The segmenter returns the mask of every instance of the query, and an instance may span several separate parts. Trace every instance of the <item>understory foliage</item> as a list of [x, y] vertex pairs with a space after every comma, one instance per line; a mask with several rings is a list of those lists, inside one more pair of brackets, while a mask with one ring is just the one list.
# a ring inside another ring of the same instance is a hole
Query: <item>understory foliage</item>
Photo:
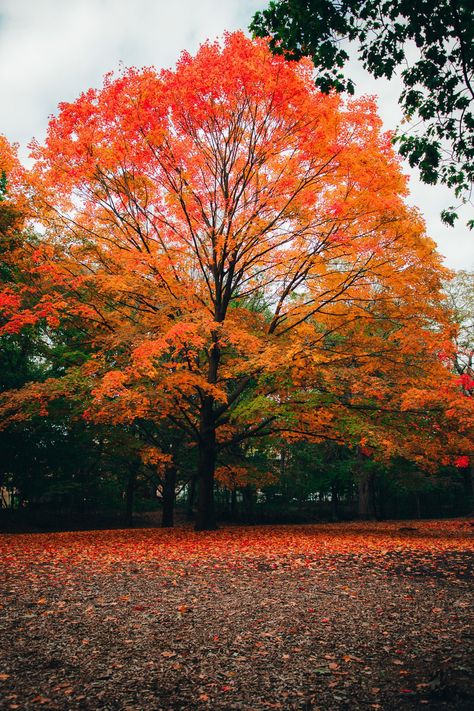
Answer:
[[[405, 206], [406, 182], [371, 99], [344, 102], [338, 94], [322, 94], [315, 88], [310, 61], [290, 62], [270, 52], [264, 40], [251, 41], [238, 32], [202, 46], [194, 58], [184, 52], [173, 71], [129, 69], [59, 108], [43, 145], [33, 144], [34, 167], [27, 175], [5, 143], [2, 241], [7, 267], [2, 276], [0, 338], [22, 365], [25, 374], [16, 382], [5, 381], [0, 406], [2, 428], [47, 451], [74, 453], [59, 467], [75, 485], [93, 476], [95, 490], [113, 469], [116, 490], [122, 491], [130, 516], [134, 492], [141, 487], [160, 490], [170, 524], [175, 496], [187, 490], [191, 509], [197, 481], [196, 528], [216, 528], [214, 496], [216, 485], [236, 501], [237, 489], [250, 508], [258, 491], [284, 480], [286, 463], [310, 446], [328, 471], [341, 456], [352, 463], [345, 475], [358, 484], [367, 514], [376, 463], [388, 470], [396, 457], [423, 473], [472, 453], [473, 403], [453, 366], [457, 328], [443, 297], [442, 282], [449, 278], [416, 210]], [[16, 209], [41, 235], [30, 234], [6, 214]], [[307, 498], [325, 489], [307, 487]], [[7, 472], [25, 471], [13, 461]], [[342, 494], [333, 486], [334, 501]]]

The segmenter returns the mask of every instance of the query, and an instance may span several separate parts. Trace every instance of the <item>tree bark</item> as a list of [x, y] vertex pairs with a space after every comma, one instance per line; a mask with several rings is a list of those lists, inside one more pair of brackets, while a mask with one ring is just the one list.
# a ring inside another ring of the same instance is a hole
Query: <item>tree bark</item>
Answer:
[[373, 472], [361, 470], [358, 475], [358, 514], [360, 519], [371, 520], [376, 518], [375, 499], [375, 478]]
[[243, 501], [246, 519], [248, 523], [254, 523], [254, 513], [255, 495], [255, 491], [253, 485], [246, 485], [242, 490]]
[[177, 472], [175, 466], [170, 466], [165, 472], [163, 486], [163, 506], [161, 528], [174, 527], [174, 517], [175, 495]]
[[[196, 531], [216, 530], [217, 526], [215, 514], [214, 489], [214, 480], [216, 460], [216, 416], [214, 410], [214, 397], [210, 395], [202, 395], [199, 429], [199, 451], [197, 476], [198, 482], [198, 492], [197, 511], [195, 527]], [[209, 353], [208, 375], [207, 380], [209, 384], [213, 385], [217, 384], [217, 379], [220, 356], [218, 344], [218, 333], [212, 332], [213, 344]], [[220, 316], [216, 313], [216, 321], [223, 321]]]
[[214, 397], [206, 396], [203, 400], [201, 411], [198, 469], [197, 473], [198, 485], [198, 493], [195, 531], [217, 530], [215, 513], [214, 494], [214, 479], [216, 456], [216, 437], [213, 414]]

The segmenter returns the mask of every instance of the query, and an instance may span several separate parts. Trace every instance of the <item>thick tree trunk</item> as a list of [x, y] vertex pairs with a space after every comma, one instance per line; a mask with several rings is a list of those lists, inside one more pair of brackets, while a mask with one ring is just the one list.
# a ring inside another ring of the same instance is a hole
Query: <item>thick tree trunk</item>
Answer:
[[[198, 531], [215, 530], [217, 527], [215, 514], [214, 491], [214, 480], [216, 460], [216, 423], [214, 409], [214, 396], [205, 394], [202, 399], [199, 428], [199, 452], [197, 478], [198, 482], [198, 501], [195, 528]], [[213, 385], [217, 384], [219, 361], [220, 357], [217, 332], [213, 332], [212, 337], [214, 343], [209, 353], [208, 375], [207, 380], [209, 384]], [[222, 321], [223, 317], [216, 313], [216, 321]]]
[[254, 486], [248, 485], [242, 488], [243, 503], [245, 512], [245, 516], [248, 523], [254, 523], [254, 515], [255, 493]]
[[206, 437], [206, 441], [200, 443], [199, 452], [198, 475], [198, 491], [197, 508], [195, 530], [199, 531], [214, 530], [217, 528], [215, 515], [214, 496], [215, 447], [215, 434], [213, 431], [211, 436]]
[[358, 475], [358, 514], [359, 518], [368, 520], [376, 518], [375, 499], [375, 478], [372, 472], [365, 471], [361, 470]]
[[177, 476], [176, 467], [172, 466], [167, 469], [165, 473], [163, 485], [163, 506], [161, 528], [173, 527], [174, 523], [174, 514], [175, 498], [176, 480]]
[[214, 495], [214, 479], [216, 456], [216, 436], [213, 417], [213, 399], [210, 395], [204, 399], [201, 413], [198, 468], [197, 474], [198, 484], [198, 494], [195, 530], [201, 531], [217, 529], [215, 514]]

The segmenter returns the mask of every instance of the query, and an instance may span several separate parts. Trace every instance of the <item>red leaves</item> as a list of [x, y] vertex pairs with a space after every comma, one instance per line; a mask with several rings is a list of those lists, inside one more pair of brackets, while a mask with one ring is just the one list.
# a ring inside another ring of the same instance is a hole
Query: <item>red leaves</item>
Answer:
[[[88, 562], [107, 567], [121, 561], [153, 562], [171, 570], [177, 570], [172, 565], [182, 560], [211, 570], [217, 562], [233, 568], [237, 562], [245, 564], [247, 560], [258, 570], [263, 568], [278, 571], [282, 566], [297, 571], [306, 568], [323, 556], [337, 554], [354, 554], [376, 558], [382, 564], [389, 564], [389, 553], [402, 551], [439, 552], [446, 550], [474, 550], [474, 545], [468, 520], [416, 521], [415, 537], [400, 532], [400, 522], [370, 523], [359, 523], [310, 526], [295, 526], [231, 528], [209, 533], [204, 536], [189, 529], [162, 530], [146, 529], [130, 531], [101, 531], [11, 536], [7, 535], [0, 537], [0, 553], [6, 568], [27, 570], [32, 561], [47, 565], [52, 575], [57, 567], [64, 574], [69, 567]], [[178, 611], [181, 615], [190, 609], [187, 602], [179, 606]], [[319, 621], [323, 624], [330, 624], [331, 620], [323, 615]], [[46, 598], [38, 598], [35, 604], [46, 605]]]
[[[8, 637], [13, 642], [6, 655], [3, 698], [19, 707], [41, 705], [41, 697], [57, 708], [77, 706], [83, 700], [96, 709], [108, 703], [122, 709], [140, 697], [145, 708], [160, 705], [191, 708], [202, 702], [212, 708], [300, 708], [304, 704], [329, 708], [341, 697], [346, 705], [398, 708], [401, 694], [412, 692], [429, 699], [430, 679], [439, 659], [452, 659], [457, 667], [469, 660], [469, 587], [462, 575], [460, 552], [474, 548], [466, 520], [417, 522], [415, 536], [400, 534], [401, 522], [336, 525], [229, 528], [199, 536], [187, 528], [175, 531], [141, 530], [0, 536], [0, 548], [5, 582], [1, 598]], [[443, 561], [454, 569], [454, 578], [436, 579], [436, 567]], [[415, 578], [415, 564], [423, 573]], [[400, 564], [412, 567], [401, 573]], [[29, 674], [20, 673], [28, 664]]]

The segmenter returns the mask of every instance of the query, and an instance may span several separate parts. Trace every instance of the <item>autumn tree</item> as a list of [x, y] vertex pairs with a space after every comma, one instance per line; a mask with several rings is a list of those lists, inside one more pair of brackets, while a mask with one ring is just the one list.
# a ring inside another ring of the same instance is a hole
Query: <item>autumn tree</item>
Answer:
[[[338, 95], [324, 95], [315, 88], [310, 61], [290, 62], [270, 52], [265, 41], [227, 34], [222, 45], [207, 42], [193, 58], [184, 52], [174, 71], [128, 70], [117, 78], [107, 76], [103, 88], [85, 92], [76, 102], [61, 105], [59, 115], [51, 120], [45, 144], [32, 146], [36, 164], [31, 176], [38, 219], [44, 224], [45, 237], [35, 257], [42, 280], [42, 313], [62, 322], [79, 317], [86, 324], [93, 354], [78, 372], [93, 396], [85, 417], [116, 423], [165, 422], [181, 430], [188, 446], [197, 450], [198, 500], [197, 529], [215, 528], [213, 493], [216, 467], [229, 452], [254, 437], [291, 435], [341, 441], [338, 404], [348, 393], [326, 394], [338, 388], [337, 363], [369, 385], [370, 371], [387, 370], [388, 355], [396, 351], [404, 364], [422, 349], [428, 359], [436, 359], [434, 342], [441, 337], [443, 317], [439, 310], [441, 269], [439, 259], [417, 213], [403, 205], [406, 183], [370, 98], [344, 104]], [[18, 307], [6, 327], [15, 330], [34, 312]], [[169, 453], [157, 450], [154, 457], [167, 462]], [[377, 324], [394, 324], [377, 335]]]

